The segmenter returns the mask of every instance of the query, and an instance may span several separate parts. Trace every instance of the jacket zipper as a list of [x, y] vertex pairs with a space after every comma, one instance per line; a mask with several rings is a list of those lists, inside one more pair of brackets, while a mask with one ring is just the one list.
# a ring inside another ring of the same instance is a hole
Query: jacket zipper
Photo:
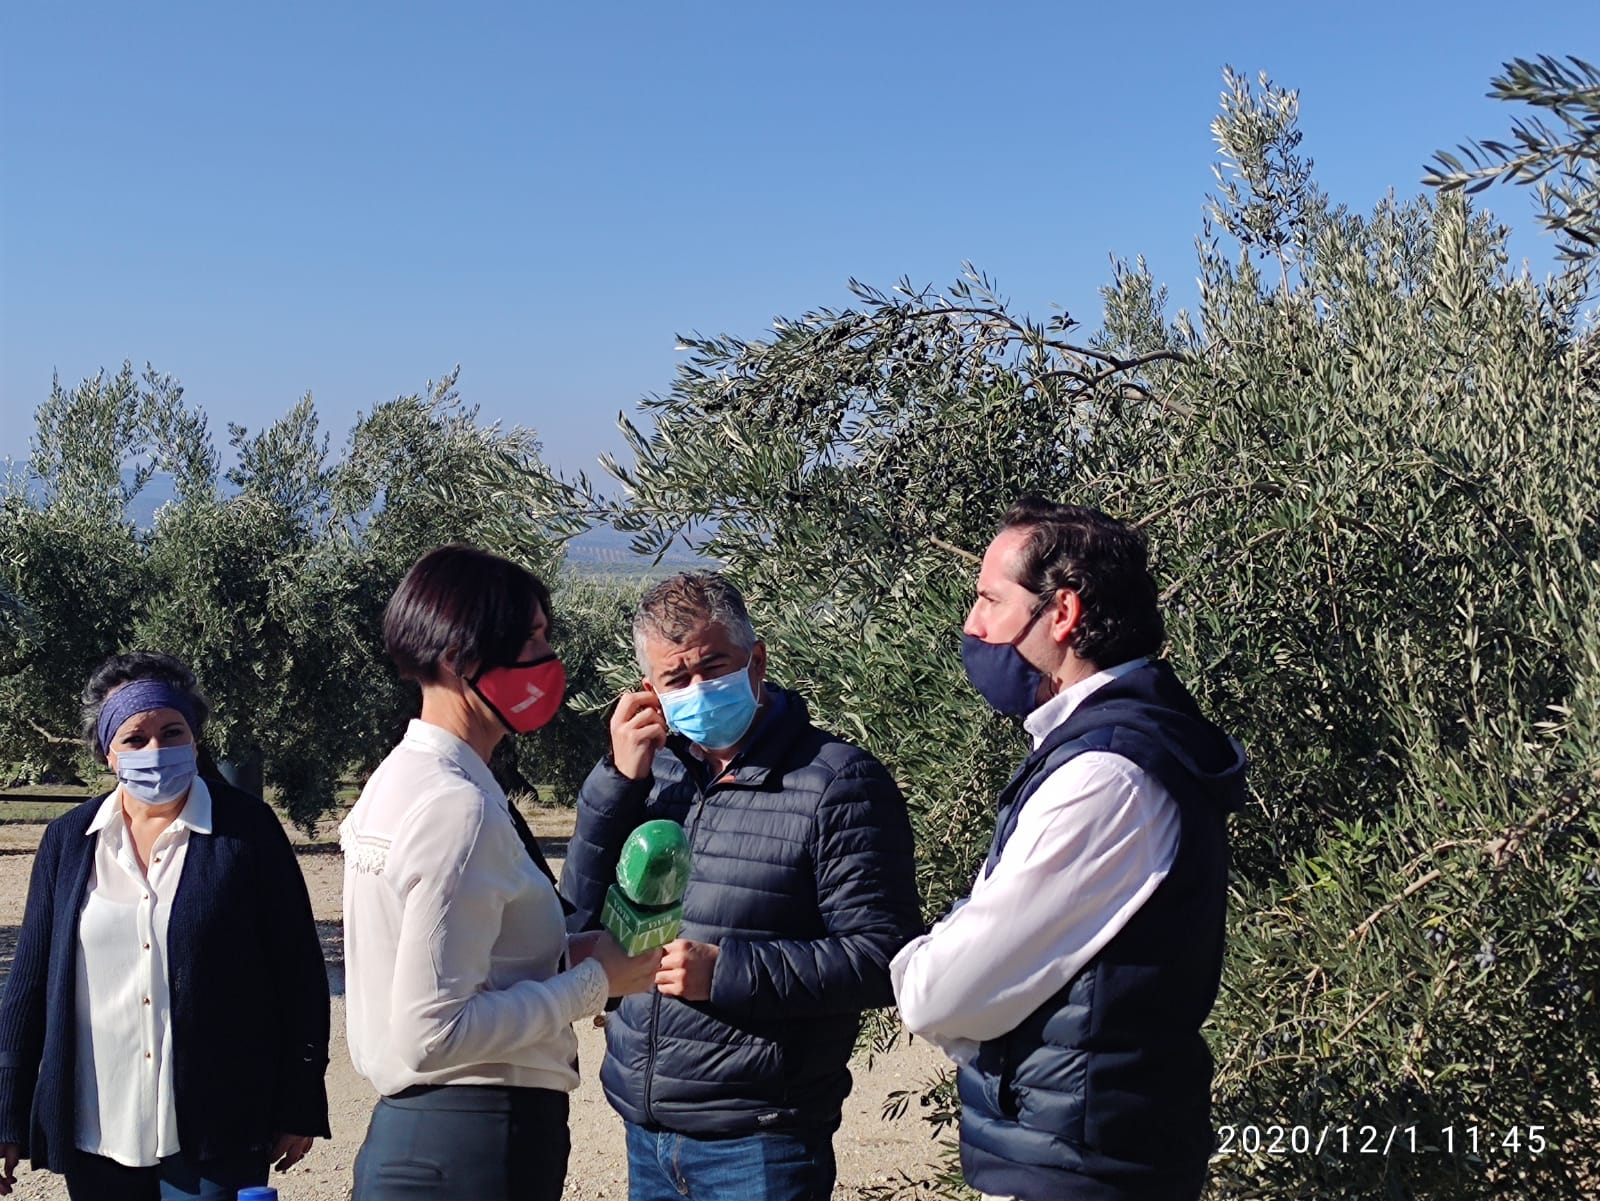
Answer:
[[[652, 1007], [647, 1042], [648, 1048], [644, 1102], [646, 1124], [653, 1124], [652, 1096], [654, 1071], [657, 1057], [658, 1039], [658, 1023], [661, 1000], [661, 993], [652, 990]], [[698, 796], [692, 813], [688, 836], [689, 844], [693, 847], [694, 837], [705, 801], [705, 791], [697, 789]]]
[[644, 1099], [645, 1121], [648, 1126], [654, 1123], [651, 1100], [654, 1072], [657, 1054], [657, 1037], [658, 1019], [661, 997], [660, 992], [652, 990], [652, 1008], [647, 1039], [648, 1054], [646, 1072], [646, 1083]]
[[694, 845], [694, 840], [703, 811], [706, 797], [702, 792], [697, 799], [691, 815], [691, 821], [688, 831], [688, 839], [692, 852]]

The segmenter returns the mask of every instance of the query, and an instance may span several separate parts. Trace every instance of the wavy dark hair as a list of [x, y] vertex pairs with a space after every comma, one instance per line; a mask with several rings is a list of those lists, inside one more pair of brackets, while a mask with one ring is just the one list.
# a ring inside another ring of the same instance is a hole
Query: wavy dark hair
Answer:
[[1071, 649], [1081, 658], [1103, 669], [1135, 658], [1158, 654], [1166, 637], [1157, 588], [1149, 569], [1147, 540], [1140, 531], [1095, 509], [1030, 496], [1017, 501], [1002, 518], [1001, 530], [1024, 530], [1027, 536], [1016, 563], [1016, 581], [1042, 599], [1064, 589], [1075, 592], [1083, 608], [1082, 618], [1070, 638]]

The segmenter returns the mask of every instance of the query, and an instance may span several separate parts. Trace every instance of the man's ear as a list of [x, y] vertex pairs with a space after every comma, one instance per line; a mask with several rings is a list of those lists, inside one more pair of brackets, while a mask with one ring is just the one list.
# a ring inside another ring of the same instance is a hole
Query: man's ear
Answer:
[[1072, 635], [1081, 622], [1083, 614], [1082, 602], [1077, 593], [1069, 589], [1059, 589], [1048, 613], [1048, 630], [1050, 638], [1060, 645], [1068, 645]]
[[767, 649], [764, 641], [758, 639], [752, 648], [751, 655], [752, 687], [757, 690], [766, 677], [767, 661]]

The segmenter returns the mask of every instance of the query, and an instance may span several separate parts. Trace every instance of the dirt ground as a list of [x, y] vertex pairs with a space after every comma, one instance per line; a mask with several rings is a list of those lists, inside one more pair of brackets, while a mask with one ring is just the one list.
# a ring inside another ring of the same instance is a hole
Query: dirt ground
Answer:
[[[301, 866], [308, 884], [334, 992], [328, 1087], [333, 1140], [319, 1143], [301, 1164], [271, 1181], [285, 1201], [343, 1201], [348, 1196], [352, 1167], [376, 1094], [353, 1070], [345, 1047], [341, 905], [342, 861], [329, 829], [323, 829], [313, 844], [296, 834]], [[845, 1106], [843, 1125], [834, 1142], [840, 1171], [834, 1201], [853, 1201], [862, 1186], [896, 1179], [902, 1171], [916, 1176], [937, 1154], [926, 1125], [913, 1115], [894, 1123], [880, 1118], [884, 1098], [894, 1090], [916, 1088], [944, 1063], [938, 1052], [919, 1040], [904, 1041], [870, 1068], [854, 1064], [855, 1087]], [[599, 1089], [595, 1074], [604, 1051], [603, 1033], [586, 1021], [577, 1024], [584, 1081], [573, 1097], [571, 1165], [564, 1197], [569, 1201], [614, 1201], [627, 1195], [622, 1125]], [[8, 970], [22, 916], [33, 858], [42, 825], [0, 825], [0, 974]], [[557, 872], [572, 822], [569, 810], [528, 811], [531, 823]], [[59, 1177], [19, 1168], [18, 1197], [54, 1201], [67, 1196]]]

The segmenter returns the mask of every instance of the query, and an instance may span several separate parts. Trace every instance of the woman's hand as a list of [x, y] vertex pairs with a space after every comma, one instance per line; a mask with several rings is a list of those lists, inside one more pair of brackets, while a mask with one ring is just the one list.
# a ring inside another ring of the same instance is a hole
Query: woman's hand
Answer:
[[662, 953], [660, 949], [647, 951], [637, 956], [629, 957], [609, 932], [599, 931], [586, 956], [598, 960], [606, 971], [610, 996], [621, 996], [648, 991], [654, 983]]
[[309, 1151], [314, 1141], [311, 1136], [300, 1136], [286, 1133], [276, 1136], [270, 1157], [277, 1171], [286, 1171], [300, 1161]]
[[15, 1184], [15, 1170], [20, 1158], [21, 1149], [18, 1143], [0, 1143], [0, 1160], [3, 1160], [3, 1171], [0, 1171], [0, 1196], [10, 1195]]
[[569, 935], [567, 947], [569, 967], [576, 967], [592, 956], [597, 942], [603, 931], [592, 930]]

